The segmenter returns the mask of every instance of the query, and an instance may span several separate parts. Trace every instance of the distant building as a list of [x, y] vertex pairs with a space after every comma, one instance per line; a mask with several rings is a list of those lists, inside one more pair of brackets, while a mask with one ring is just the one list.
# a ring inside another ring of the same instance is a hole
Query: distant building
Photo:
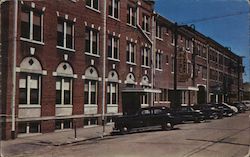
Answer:
[[250, 83], [248, 82], [247, 82], [243, 84], [243, 100], [250, 100]]
[[[241, 99], [243, 66], [242, 65], [242, 58], [236, 55], [229, 49], [188, 26], [178, 27], [177, 34], [178, 49], [176, 57], [177, 61], [177, 91], [174, 91], [174, 60], [175, 38], [174, 23], [159, 15], [154, 13], [154, 2], [143, 0], [107, 0], [106, 9], [107, 13], [104, 12], [105, 1], [91, 0], [52, 0], [35, 1], [18, 1], [17, 36], [16, 45], [17, 43], [16, 60], [13, 60], [13, 45], [14, 5], [13, 1], [7, 1], [2, 4], [1, 14], [2, 30], [1, 68], [2, 72], [1, 85], [2, 92], [1, 101], [1, 112], [3, 122], [2, 139], [11, 139], [11, 132], [13, 137], [34, 134], [52, 132], [56, 130], [70, 129], [75, 125], [79, 127], [88, 127], [102, 124], [102, 119], [107, 123], [111, 122], [115, 116], [132, 113], [138, 108], [153, 105], [164, 105], [168, 106], [175, 101], [180, 105], [192, 105], [209, 102], [231, 101], [235, 99]], [[13, 65], [16, 61], [15, 71], [16, 77], [13, 77]], [[13, 94], [12, 87], [17, 88]]]

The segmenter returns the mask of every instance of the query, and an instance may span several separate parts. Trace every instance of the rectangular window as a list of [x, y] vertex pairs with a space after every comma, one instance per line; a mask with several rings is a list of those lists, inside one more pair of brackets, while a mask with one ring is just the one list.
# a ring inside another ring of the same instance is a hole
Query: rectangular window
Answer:
[[84, 104], [91, 105], [97, 105], [97, 81], [93, 80], [85, 80], [84, 89]]
[[185, 46], [186, 50], [190, 50], [190, 41], [191, 40], [187, 39], [185, 41]]
[[167, 97], [168, 97], [167, 93], [167, 89], [161, 89], [160, 97], [160, 101], [167, 101]]
[[108, 57], [114, 59], [119, 59], [119, 38], [114, 36], [111, 36], [111, 34], [108, 38]]
[[142, 23], [143, 21], [142, 28], [143, 30], [147, 32], [150, 32], [149, 28], [150, 30], [149, 24], [150, 26], [150, 20], [149, 16], [148, 16], [144, 14], [143, 16], [143, 20]]
[[57, 46], [64, 48], [73, 49], [74, 49], [74, 28], [73, 23], [68, 21], [64, 21], [59, 19], [58, 21], [57, 28]]
[[134, 26], [136, 26], [136, 8], [134, 8], [128, 5], [127, 8], [127, 24]]
[[171, 42], [174, 46], [175, 42], [175, 35], [173, 31], [171, 34]]
[[30, 10], [24, 6], [22, 6], [21, 11], [21, 37], [27, 39], [37, 41], [42, 41], [42, 25], [43, 15], [42, 13], [31, 10]]
[[86, 6], [87, 6], [93, 9], [98, 10], [99, 10], [99, 0], [86, 0]]
[[156, 24], [156, 37], [162, 39], [162, 27], [157, 21]]
[[110, 0], [109, 3], [109, 14], [110, 16], [115, 18], [118, 19], [119, 19], [119, 12], [120, 4], [120, 0]]
[[118, 103], [118, 87], [117, 83], [108, 83], [107, 88], [107, 104], [112, 105], [117, 105]]
[[99, 32], [97, 30], [89, 28], [86, 28], [85, 31], [85, 53], [87, 53], [97, 55], [99, 54]]
[[156, 59], [155, 57], [156, 61], [155, 60], [156, 66], [155, 64], [156, 67], [154, 68], [158, 69], [162, 69], [162, 54], [161, 53], [157, 51], [156, 54]]
[[135, 43], [134, 43], [127, 41], [126, 51], [127, 55], [127, 62], [131, 63], [135, 63], [135, 57], [136, 47]]
[[73, 103], [71, 103], [72, 91], [72, 79], [68, 78], [57, 78], [56, 81], [56, 104], [61, 105], [69, 105]]
[[36, 105], [40, 104], [40, 82], [41, 76], [33, 74], [32, 75], [28, 74], [22, 74], [20, 75], [19, 84], [19, 104], [29, 104]]
[[142, 49], [142, 60], [141, 58], [142, 63], [140, 63], [144, 66], [149, 66], [150, 59], [149, 54], [150, 56], [150, 49], [145, 47]]

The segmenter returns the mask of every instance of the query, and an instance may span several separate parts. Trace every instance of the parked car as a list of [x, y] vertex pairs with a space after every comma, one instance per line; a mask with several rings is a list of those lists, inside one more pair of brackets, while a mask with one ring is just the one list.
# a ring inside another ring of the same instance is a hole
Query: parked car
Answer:
[[216, 119], [223, 118], [223, 111], [211, 105], [207, 104], [204, 104], [200, 105], [196, 105], [192, 107], [197, 111], [201, 111], [204, 115], [206, 120], [207, 119]]
[[242, 100], [244, 101], [240, 101], [247, 106], [249, 110], [250, 106], [250, 100]]
[[192, 108], [193, 107], [187, 106], [183, 106], [176, 108], [172, 109], [172, 113], [175, 119], [175, 121], [180, 123], [182, 122], [189, 121], [200, 122], [205, 120], [205, 116], [204, 115], [201, 111], [197, 111]]
[[235, 114], [234, 110], [231, 110], [233, 109], [228, 106], [221, 103], [217, 103], [219, 104], [213, 104], [211, 105], [219, 109], [223, 112], [223, 116], [228, 117], [230, 117], [234, 115]]
[[118, 116], [118, 117], [114, 119], [114, 126], [113, 130], [114, 132], [118, 131], [123, 134], [127, 133], [133, 130], [139, 129], [143, 129], [152, 127], [159, 126], [164, 130], [170, 130], [173, 128], [174, 124], [174, 118], [171, 114], [169, 108], [162, 106], [158, 106], [160, 107], [150, 107], [139, 109], [139, 111], [134, 115], [130, 115]]
[[239, 102], [235, 102], [229, 105], [235, 106], [238, 110], [239, 113], [242, 113], [246, 111], [247, 110], [247, 106], [246, 106], [243, 104]]

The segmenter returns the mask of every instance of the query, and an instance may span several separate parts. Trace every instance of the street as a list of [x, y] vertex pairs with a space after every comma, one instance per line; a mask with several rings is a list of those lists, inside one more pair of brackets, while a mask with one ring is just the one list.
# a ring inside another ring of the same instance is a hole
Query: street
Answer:
[[47, 143], [36, 144], [30, 143], [11, 145], [12, 149], [5, 146], [4, 145], [2, 154], [5, 156], [18, 157], [83, 157], [151, 157], [225, 157], [242, 157], [246, 156], [249, 150], [250, 142], [250, 124], [249, 117], [250, 111], [247, 112], [235, 116], [216, 120], [209, 120], [203, 123], [188, 123], [177, 125], [174, 130], [168, 131], [154, 130], [134, 133], [123, 135], [108, 136], [103, 139], [85, 141], [59, 146], [54, 146]]

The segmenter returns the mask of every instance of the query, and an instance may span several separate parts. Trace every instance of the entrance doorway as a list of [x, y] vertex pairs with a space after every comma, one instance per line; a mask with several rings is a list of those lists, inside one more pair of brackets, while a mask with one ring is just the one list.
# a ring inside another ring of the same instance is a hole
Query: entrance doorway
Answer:
[[198, 86], [198, 90], [199, 88], [197, 95], [197, 103], [200, 104], [205, 104], [206, 102], [206, 91], [204, 86]]

